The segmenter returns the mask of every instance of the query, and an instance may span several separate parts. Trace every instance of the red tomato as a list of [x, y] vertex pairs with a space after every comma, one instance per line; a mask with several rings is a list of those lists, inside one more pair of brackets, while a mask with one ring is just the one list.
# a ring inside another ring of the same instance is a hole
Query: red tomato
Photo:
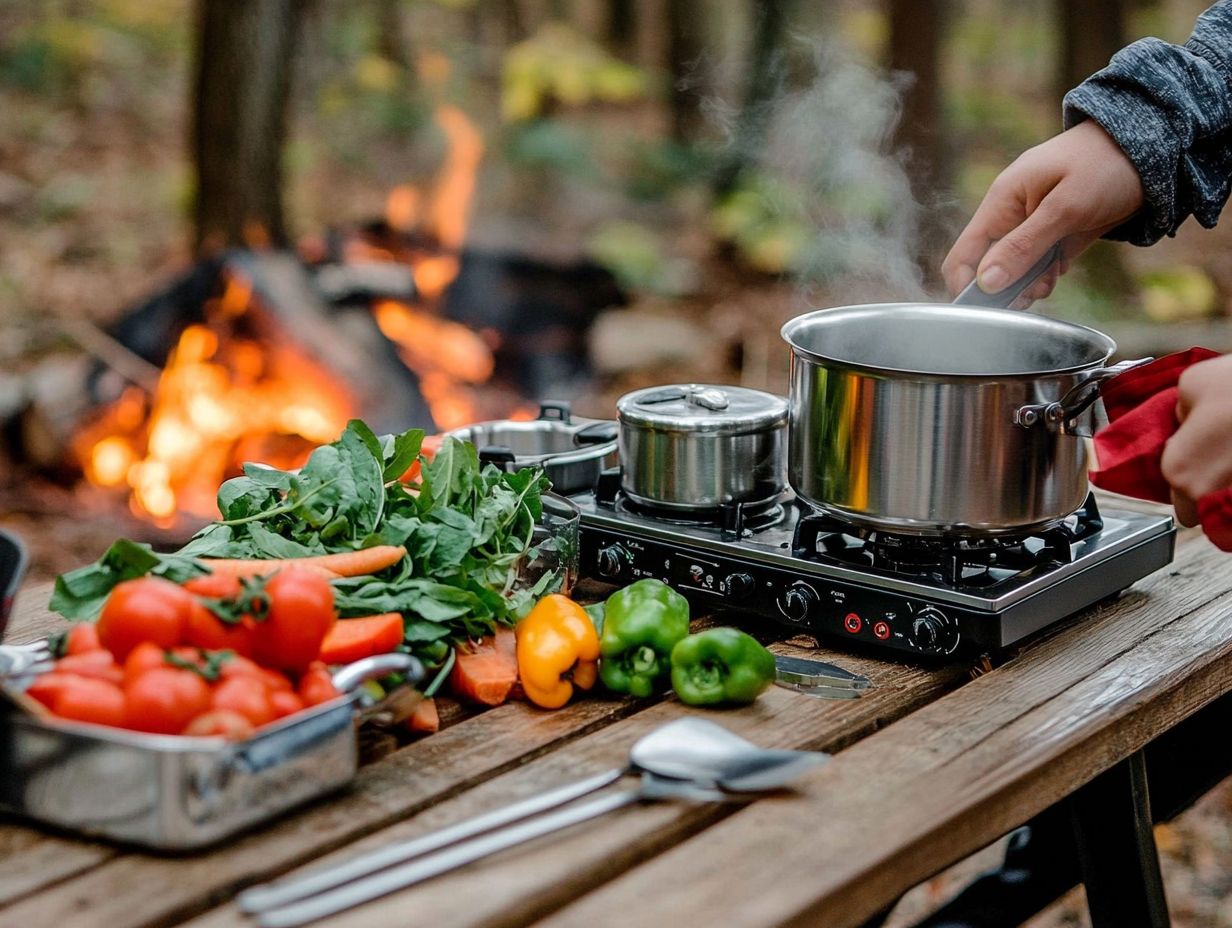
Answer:
[[261, 677], [265, 682], [271, 693], [281, 691], [292, 692], [294, 688], [290, 680], [286, 675], [279, 671], [265, 668], [261, 668]]
[[164, 648], [152, 642], [143, 642], [132, 649], [123, 665], [124, 681], [128, 683], [150, 670], [166, 666]]
[[210, 708], [210, 689], [200, 675], [192, 671], [169, 667], [155, 667], [126, 682], [127, 710], [125, 716], [125, 727], [142, 731], [171, 734], [180, 733], [193, 718]]
[[[209, 650], [232, 650], [244, 656], [252, 656], [254, 646], [255, 622], [249, 615], [243, 615], [236, 623], [225, 621], [216, 615], [203, 603], [198, 600], [190, 616], [186, 632], [186, 639], [189, 644]], [[238, 577], [212, 574], [188, 581], [183, 588], [199, 597], [233, 602], [237, 604], [243, 592], [243, 585]]]
[[238, 676], [222, 681], [214, 688], [211, 698], [211, 704], [214, 709], [234, 711], [248, 720], [255, 726], [259, 727], [273, 721], [276, 716], [268, 688], [262, 680], [254, 676]]
[[124, 681], [124, 672], [111, 653], [105, 650], [97, 650], [76, 654], [71, 654], [57, 661], [55, 665], [56, 671], [103, 680], [119, 687]]
[[194, 604], [191, 594], [170, 581], [155, 577], [145, 577], [118, 583], [107, 599], [97, 624], [100, 642], [122, 662], [138, 644], [149, 640], [167, 649], [181, 643], [190, 612]]
[[256, 630], [254, 621], [248, 616], [242, 617], [238, 623], [231, 624], [220, 619], [200, 602], [194, 602], [187, 621], [185, 632], [185, 639], [190, 645], [208, 650], [233, 650], [237, 655], [250, 656], [254, 653]]
[[332, 588], [327, 578], [305, 568], [290, 566], [279, 571], [268, 581], [265, 588], [270, 600], [268, 614], [258, 627], [255, 658], [263, 665], [293, 672], [303, 670], [318, 656], [323, 639], [336, 618]]
[[267, 671], [259, 666], [256, 662], [244, 656], [237, 655], [222, 663], [219, 672], [219, 677], [223, 680], [239, 677], [257, 677], [263, 679]]
[[294, 692], [288, 690], [270, 691], [269, 699], [275, 714], [275, 718], [279, 719], [297, 713], [305, 708], [303, 700]]
[[52, 708], [56, 695], [64, 688], [81, 679], [78, 675], [61, 672], [51, 671], [39, 675], [26, 689], [25, 693], [48, 708]]
[[241, 740], [251, 735], [255, 730], [253, 724], [245, 717], [233, 711], [222, 709], [214, 709], [197, 716], [188, 724], [182, 733], [188, 736], [221, 736], [230, 740]]
[[123, 725], [126, 715], [126, 696], [118, 685], [97, 678], [79, 677], [60, 687], [54, 696], [50, 708], [57, 716], [73, 720], [117, 727]]
[[306, 707], [314, 706], [338, 697], [340, 693], [334, 685], [329, 671], [322, 662], [317, 661], [312, 663], [300, 678], [298, 692]]
[[65, 648], [66, 655], [74, 655], [102, 650], [103, 646], [100, 641], [97, 628], [93, 622], [78, 622], [71, 628], [66, 637]]
[[90, 677], [80, 677], [62, 684], [53, 697], [50, 709], [58, 716], [80, 722], [93, 722], [97, 725], [121, 726], [124, 722], [124, 691], [115, 684]]

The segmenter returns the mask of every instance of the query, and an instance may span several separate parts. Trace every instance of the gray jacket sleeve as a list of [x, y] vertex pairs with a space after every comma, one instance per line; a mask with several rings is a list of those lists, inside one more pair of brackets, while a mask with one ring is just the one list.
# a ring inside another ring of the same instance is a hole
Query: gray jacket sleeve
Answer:
[[1229, 194], [1232, 177], [1232, 0], [1220, 0], [1200, 16], [1188, 41], [1177, 46], [1152, 38], [1141, 40], [1118, 52], [1106, 67], [1069, 92], [1064, 99], [1064, 121], [1066, 129], [1089, 117], [1101, 125], [1115, 140], [1139, 172], [1145, 191], [1145, 207], [1127, 222], [1108, 233], [1107, 237], [1146, 246], [1172, 234], [1192, 214], [1205, 228], [1213, 227]]

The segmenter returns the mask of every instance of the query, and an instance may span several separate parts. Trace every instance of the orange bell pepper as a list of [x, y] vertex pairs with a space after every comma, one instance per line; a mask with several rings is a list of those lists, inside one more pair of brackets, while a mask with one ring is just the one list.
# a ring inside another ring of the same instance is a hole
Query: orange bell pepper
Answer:
[[543, 708], [559, 708], [569, 701], [575, 686], [584, 690], [592, 688], [596, 682], [599, 653], [599, 640], [592, 621], [581, 606], [561, 594], [552, 594], [540, 600], [527, 616], [520, 621], [516, 628], [518, 670], [525, 695], [530, 701]]

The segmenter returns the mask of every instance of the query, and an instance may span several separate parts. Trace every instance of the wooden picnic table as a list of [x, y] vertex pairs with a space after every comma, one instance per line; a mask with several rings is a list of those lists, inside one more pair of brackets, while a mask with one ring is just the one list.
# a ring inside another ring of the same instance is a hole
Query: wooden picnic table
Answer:
[[[1232, 690], [1232, 559], [1192, 532], [1178, 539], [1176, 560], [1121, 596], [1040, 634], [1010, 655], [929, 668], [826, 648], [807, 651], [779, 642], [776, 651], [820, 657], [870, 677], [874, 688], [858, 700], [824, 700], [775, 686], [749, 708], [703, 713], [759, 745], [833, 751], [833, 761], [802, 778], [795, 792], [741, 806], [662, 803], [631, 807], [332, 918], [330, 925], [577, 926], [861, 926], [905, 891], [1074, 794], [1108, 783], [1087, 807], [1089, 851], [1125, 885], [1114, 893], [1089, 891], [1097, 924], [1167, 925], [1149, 889], [1159, 875], [1141, 790], [1141, 749]], [[656, 726], [694, 711], [673, 700], [587, 698], [552, 713], [519, 702], [476, 714], [362, 767], [354, 786], [211, 850], [176, 858], [75, 839], [16, 822], [0, 822], [0, 925], [27, 928], [131, 928], [185, 924], [205, 928], [252, 924], [230, 900], [243, 887], [430, 830], [574, 779], [622, 764], [633, 741]], [[47, 586], [32, 586], [20, 594], [8, 640], [30, 640], [58, 624], [45, 610]], [[1140, 868], [1125, 881], [1124, 865]]]

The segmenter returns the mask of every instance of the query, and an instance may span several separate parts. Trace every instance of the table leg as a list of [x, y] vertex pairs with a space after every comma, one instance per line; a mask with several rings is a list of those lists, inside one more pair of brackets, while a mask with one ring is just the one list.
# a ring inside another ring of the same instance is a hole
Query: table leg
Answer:
[[1169, 928], [1170, 924], [1163, 882], [1153, 833], [1145, 758], [1140, 750], [1107, 771], [1076, 792], [1068, 801], [1077, 848], [1082, 881], [1085, 885], [1093, 928]]

